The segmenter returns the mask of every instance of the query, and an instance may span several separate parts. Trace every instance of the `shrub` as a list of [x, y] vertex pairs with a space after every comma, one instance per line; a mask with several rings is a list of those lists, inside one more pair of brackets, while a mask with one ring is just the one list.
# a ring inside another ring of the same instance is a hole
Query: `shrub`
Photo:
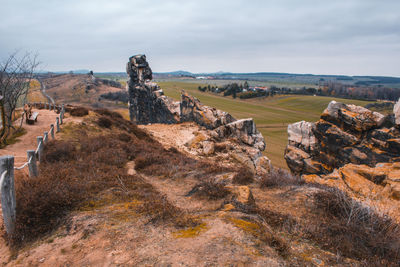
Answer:
[[[174, 206], [156, 190], [139, 176], [127, 175], [124, 166], [131, 156], [136, 154], [139, 150], [129, 142], [122, 141], [112, 135], [92, 137], [80, 135], [78, 147], [65, 141], [52, 141], [46, 145], [43, 154], [43, 160], [40, 166], [40, 175], [34, 179], [17, 179], [15, 183], [17, 206], [16, 228], [15, 233], [12, 237], [11, 244], [17, 247], [24, 243], [32, 241], [54, 229], [60, 224], [65, 222], [66, 215], [72, 210], [77, 208], [90, 200], [98, 198], [99, 193], [110, 188], [121, 188], [121, 190], [113, 190], [113, 196], [112, 203], [137, 199], [142, 203], [137, 209], [150, 219], [151, 223], [167, 222], [179, 227], [187, 225], [191, 226], [197, 222], [183, 211]], [[150, 151], [157, 148], [157, 153], [169, 154], [155, 145], [139, 139], [132, 134], [125, 133], [141, 148], [146, 147]]]
[[117, 137], [120, 141], [127, 142], [131, 141], [131, 136], [125, 133], [119, 133]]
[[87, 108], [83, 107], [75, 107], [77, 108], [73, 108], [70, 110], [70, 114], [73, 116], [81, 117], [85, 116], [89, 114], [89, 110]]
[[326, 188], [328, 189], [318, 191], [314, 196], [316, 207], [323, 212], [327, 221], [320, 225], [319, 231], [313, 233], [314, 237], [321, 240], [325, 247], [328, 247], [341, 252], [345, 256], [350, 257], [354, 257], [361, 260], [366, 259], [385, 259], [400, 262], [400, 226], [393, 221], [387, 216], [378, 215], [374, 209], [359, 202], [351, 198], [341, 190], [334, 188]]
[[218, 183], [211, 179], [200, 183], [196, 185], [188, 192], [186, 196], [190, 196], [194, 195], [200, 197], [204, 197], [210, 200], [214, 200], [221, 199], [225, 197], [229, 194], [229, 192], [222, 183]]
[[112, 121], [108, 118], [104, 116], [102, 116], [98, 118], [97, 123], [100, 127], [105, 128], [110, 128], [112, 125], [113, 124]]
[[116, 118], [123, 119], [122, 115], [120, 113], [111, 111], [107, 109], [97, 109], [95, 110], [94, 110], [97, 114], [111, 117], [112, 118]]
[[64, 141], [50, 141], [50, 142], [46, 144], [44, 148], [44, 152], [42, 158], [43, 163], [51, 163], [70, 160], [74, 159], [76, 151], [75, 147], [72, 143]]
[[278, 186], [297, 185], [302, 185], [306, 182], [300, 177], [292, 174], [290, 172], [283, 169], [277, 168], [271, 168], [270, 172], [262, 177], [260, 183], [260, 187], [274, 187]]
[[303, 220], [296, 219], [288, 215], [266, 209], [260, 209], [256, 211], [266, 222], [274, 228], [302, 238], [310, 240], [316, 243], [323, 249], [330, 251], [335, 254], [354, 259], [364, 262], [366, 266], [376, 264], [379, 266], [396, 266], [400, 259], [400, 227], [387, 216], [378, 214], [371, 208], [363, 205], [359, 202], [352, 199], [343, 192], [338, 189], [319, 185], [306, 185], [319, 189], [313, 194], [314, 206], [310, 207], [316, 217], [310, 217]]
[[254, 176], [252, 172], [247, 168], [244, 165], [243, 167], [239, 169], [239, 170], [234, 176], [232, 182], [235, 184], [246, 185], [252, 183], [254, 180]]

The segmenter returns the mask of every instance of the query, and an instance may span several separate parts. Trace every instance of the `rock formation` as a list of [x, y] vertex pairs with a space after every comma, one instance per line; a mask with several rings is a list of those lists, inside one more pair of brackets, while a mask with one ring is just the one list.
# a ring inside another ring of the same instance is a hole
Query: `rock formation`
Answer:
[[319, 121], [315, 123], [304, 122], [304, 121], [289, 125], [288, 130], [289, 141], [285, 153], [285, 158], [291, 171], [298, 174], [327, 174], [333, 171], [333, 169], [341, 167], [348, 163], [359, 164], [364, 164], [372, 167], [381, 162], [396, 162], [400, 161], [400, 132], [398, 128], [395, 124], [392, 115], [385, 116], [379, 113], [371, 111], [365, 108], [353, 105], [348, 105], [332, 101], [324, 111]]
[[129, 58], [129, 62], [127, 64], [127, 73], [129, 76], [128, 86], [129, 96], [129, 103], [130, 119], [138, 124], [159, 123], [175, 123], [179, 122], [179, 103], [172, 100], [163, 95], [163, 92], [157, 84], [149, 82], [152, 78], [152, 72], [145, 55], [136, 55]]
[[192, 140], [188, 146], [203, 155], [209, 156], [215, 154], [215, 143], [228, 142], [231, 149], [230, 154], [235, 160], [240, 162], [249, 168], [253, 173], [261, 174], [269, 171], [270, 167], [270, 162], [268, 158], [262, 155], [262, 151], [264, 151], [266, 146], [263, 136], [257, 129], [252, 118], [248, 119], [237, 120], [228, 113], [202, 104], [197, 98], [193, 97], [182, 91], [181, 102], [178, 102], [164, 95], [162, 89], [156, 84], [149, 81], [152, 79], [152, 72], [146, 60], [145, 55], [137, 55], [131, 57], [127, 65], [127, 72], [130, 78], [128, 85], [129, 91], [129, 107], [131, 120], [138, 124], [159, 123], [163, 123], [172, 124], [180, 122], [194, 122], [206, 129]]
[[205, 127], [208, 129], [214, 129], [220, 126], [236, 121], [231, 115], [227, 113], [208, 106], [202, 105], [198, 99], [189, 95], [183, 91], [181, 97], [180, 109], [181, 117], [181, 122], [188, 122], [193, 121], [200, 125]]
[[288, 143], [285, 153], [285, 158], [289, 167], [293, 173], [302, 174], [303, 179], [308, 182], [324, 184], [332, 187], [336, 187], [346, 192], [350, 196], [371, 205], [385, 213], [400, 221], [400, 211], [399, 207], [400, 193], [400, 126], [397, 120], [400, 104], [395, 104], [399, 109], [394, 108], [394, 113], [386, 116], [355, 105], [346, 105], [332, 101], [324, 111], [317, 123], [300, 122], [289, 125], [288, 130]]

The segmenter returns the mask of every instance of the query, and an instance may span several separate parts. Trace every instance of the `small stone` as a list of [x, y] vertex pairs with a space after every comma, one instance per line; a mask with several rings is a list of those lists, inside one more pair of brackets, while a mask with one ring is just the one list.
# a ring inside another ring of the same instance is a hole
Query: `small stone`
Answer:
[[215, 150], [215, 146], [214, 142], [210, 141], [205, 141], [202, 143], [203, 147], [203, 153], [208, 156], [209, 155], [210, 155], [214, 154]]

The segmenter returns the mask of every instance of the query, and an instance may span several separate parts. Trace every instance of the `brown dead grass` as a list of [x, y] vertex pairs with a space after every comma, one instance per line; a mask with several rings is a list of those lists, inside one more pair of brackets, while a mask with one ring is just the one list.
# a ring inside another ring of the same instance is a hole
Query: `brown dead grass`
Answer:
[[[305, 239], [313, 242], [320, 247], [337, 255], [337, 261], [331, 264], [342, 263], [343, 257], [354, 259], [365, 264], [365, 266], [397, 266], [400, 259], [400, 227], [387, 216], [376, 213], [374, 209], [365, 206], [349, 197], [343, 192], [337, 189], [319, 185], [301, 185], [303, 186], [319, 188], [312, 196], [314, 204], [307, 209], [310, 215], [301, 220], [286, 213], [274, 211], [267, 209], [258, 209], [256, 213], [262, 217], [272, 228], [287, 235], [303, 240]], [[298, 188], [302, 186], [296, 185]]]
[[[42, 161], [40, 165], [40, 176], [34, 179], [24, 178], [16, 180], [17, 215], [16, 232], [10, 239], [11, 243], [14, 247], [19, 247], [55, 229], [68, 218], [70, 212], [96, 200], [102, 191], [112, 189], [113, 195], [108, 201], [113, 204], [136, 201], [140, 204], [135, 207], [138, 213], [148, 218], [149, 223], [165, 223], [177, 227], [192, 227], [199, 223], [185, 212], [171, 204], [166, 197], [161, 194], [152, 186], [138, 175], [127, 175], [124, 167], [127, 161], [141, 152], [139, 148], [147, 147], [148, 151], [159, 146], [145, 133], [129, 122], [121, 119], [119, 127], [125, 129], [116, 138], [114, 134], [90, 136], [83, 130], [77, 133], [77, 139], [69, 141], [51, 141], [45, 147]], [[112, 120], [112, 114], [107, 117]]]

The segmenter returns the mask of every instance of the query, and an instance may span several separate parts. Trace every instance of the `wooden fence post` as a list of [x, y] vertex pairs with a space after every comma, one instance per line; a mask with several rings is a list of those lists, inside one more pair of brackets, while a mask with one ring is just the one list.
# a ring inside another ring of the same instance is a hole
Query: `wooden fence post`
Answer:
[[45, 145], [48, 141], [48, 133], [49, 132], [45, 131], [43, 137], [43, 142]]
[[65, 108], [64, 109], [64, 104], [62, 104], [61, 112], [62, 116], [62, 118], [64, 118]]
[[63, 123], [63, 113], [61, 112], [59, 116], [61, 126]]
[[54, 138], [55, 140], [54, 129], [54, 124], [51, 124], [50, 127], [50, 134], [53, 140]]
[[15, 229], [16, 213], [16, 203], [14, 183], [14, 156], [2, 156], [0, 159], [0, 186], [1, 202], [4, 224], [8, 235], [13, 235]]
[[57, 117], [56, 120], [56, 131], [57, 133], [60, 132], [60, 128], [59, 117]]
[[37, 151], [38, 151], [37, 157], [40, 163], [41, 161], [42, 154], [43, 148], [43, 138], [42, 136], [38, 136], [37, 139], [38, 147]]
[[34, 150], [29, 150], [27, 151], [27, 155], [28, 161], [32, 156], [32, 158], [29, 164], [28, 163], [29, 175], [30, 177], [34, 177], [38, 176], [37, 161], [36, 157], [35, 152]]

